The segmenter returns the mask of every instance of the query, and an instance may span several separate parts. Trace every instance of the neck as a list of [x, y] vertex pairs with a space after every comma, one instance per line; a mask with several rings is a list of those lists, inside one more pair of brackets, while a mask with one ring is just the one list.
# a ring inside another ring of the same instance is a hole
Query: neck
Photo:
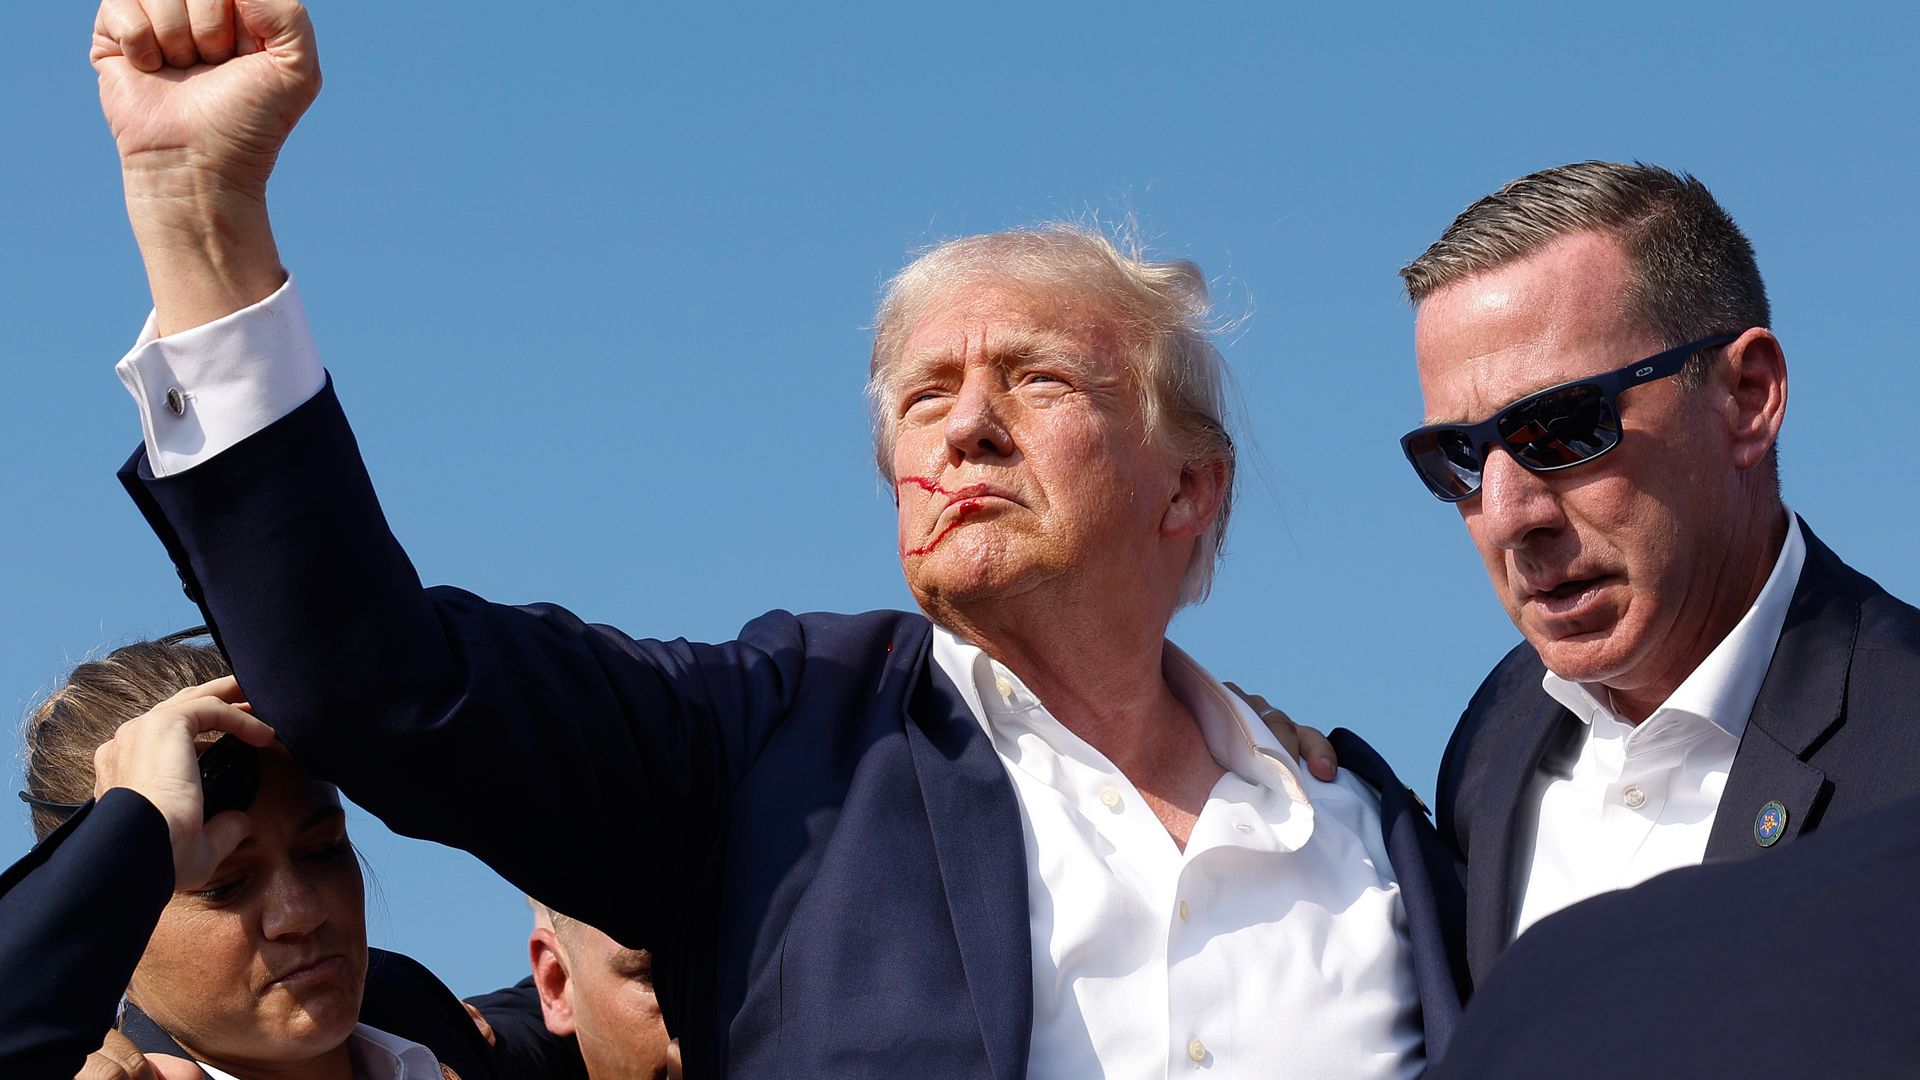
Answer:
[[1184, 841], [1183, 813], [1196, 815], [1220, 773], [1189, 710], [1173, 693], [1163, 672], [1166, 626], [1172, 610], [1171, 599], [1162, 608], [1112, 604], [1110, 588], [1107, 602], [1063, 600], [1058, 596], [997, 601], [988, 608], [934, 610], [938, 605], [927, 605], [932, 617], [1016, 674], [1056, 720], [1101, 753], [1155, 805], [1180, 812], [1160, 814], [1177, 841]]
[[1613, 710], [1625, 721], [1636, 726], [1657, 710], [1727, 637], [1751, 609], [1765, 585], [1785, 543], [1788, 521], [1784, 506], [1776, 499], [1767, 501], [1748, 520], [1747, 527], [1736, 531], [1718, 564], [1720, 571], [1711, 583], [1709, 614], [1688, 637], [1665, 645], [1662, 651], [1678, 661], [1667, 668], [1668, 675], [1641, 686], [1622, 687], [1607, 684]]

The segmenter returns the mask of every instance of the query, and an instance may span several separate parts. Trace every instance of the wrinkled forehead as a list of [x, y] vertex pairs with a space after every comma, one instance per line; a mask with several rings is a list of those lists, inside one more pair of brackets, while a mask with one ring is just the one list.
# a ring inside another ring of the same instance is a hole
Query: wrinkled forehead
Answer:
[[1537, 390], [1619, 368], [1660, 347], [1660, 336], [1641, 316], [1631, 290], [1630, 270], [1616, 250], [1597, 240], [1575, 238], [1534, 255], [1463, 279], [1437, 290], [1421, 301], [1415, 315], [1415, 353], [1428, 422], [1464, 421]]
[[969, 283], [929, 295], [914, 313], [895, 363], [905, 369], [972, 360], [1033, 357], [1098, 363], [1115, 357], [1120, 336], [1113, 313], [1090, 296], [1071, 289], [989, 281]]

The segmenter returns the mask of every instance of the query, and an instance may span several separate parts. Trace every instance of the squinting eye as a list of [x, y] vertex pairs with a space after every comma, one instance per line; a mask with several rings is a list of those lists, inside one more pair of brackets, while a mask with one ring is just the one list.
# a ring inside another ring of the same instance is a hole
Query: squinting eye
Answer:
[[901, 410], [902, 414], [908, 413], [925, 404], [939, 400], [945, 396], [941, 391], [929, 389], [908, 396], [905, 400]]
[[190, 894], [208, 903], [219, 904], [233, 899], [247, 880], [244, 875], [194, 892]]
[[304, 856], [308, 861], [321, 862], [330, 862], [346, 857], [351, 851], [351, 845], [344, 839], [338, 842], [308, 853]]

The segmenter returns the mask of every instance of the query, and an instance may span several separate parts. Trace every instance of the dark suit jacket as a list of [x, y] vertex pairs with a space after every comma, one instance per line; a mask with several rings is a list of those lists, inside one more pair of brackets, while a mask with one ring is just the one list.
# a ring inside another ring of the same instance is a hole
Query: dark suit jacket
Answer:
[[[1772, 659], [1724, 790], [1706, 852], [1709, 861], [1758, 855], [1776, 858], [1796, 835], [1920, 790], [1920, 613], [1843, 563], [1801, 522], [1807, 555]], [[1437, 791], [1440, 833], [1467, 862], [1467, 957], [1476, 986], [1509, 943], [1516, 870], [1515, 843], [1523, 797], [1544, 757], [1580, 738], [1581, 722], [1542, 690], [1543, 665], [1525, 642], [1508, 654], [1483, 683], [1464, 712], [1443, 759]], [[1774, 847], [1764, 849], [1754, 840], [1755, 815], [1771, 800], [1787, 808], [1786, 833]]]
[[1449, 1055], [1422, 1080], [1503, 1080], [1549, 1076], [1559, 1080], [1618, 1080], [1622, 1077], [1727, 1077], [1748, 1080], [1912, 1078], [1920, 1068], [1920, 939], [1910, 929], [1914, 899], [1920, 890], [1920, 799], [1909, 798], [1822, 830], [1766, 855], [1674, 871], [1633, 889], [1601, 895], [1544, 919], [1517, 941], [1467, 1009]]
[[[115, 1022], [121, 996], [173, 891], [174, 870], [167, 827], [160, 813], [139, 794], [117, 788], [81, 810], [0, 876], [0, 1077], [65, 1079], [74, 1075]], [[482, 1000], [499, 1043], [489, 1047], [456, 997], [428, 971], [406, 956], [374, 949], [370, 957], [361, 1021], [428, 1047], [464, 1080], [531, 1080], [538, 1077], [584, 1077], [576, 1044], [545, 1033], [537, 998], [504, 990]], [[189, 1055], [131, 1003], [119, 1020], [124, 1032], [142, 1051]]]
[[[397, 831], [472, 851], [526, 892], [654, 956], [654, 982], [691, 1074], [1018, 1078], [1024, 1075], [1033, 1023], [1024, 837], [1013, 788], [987, 738], [952, 684], [929, 660], [930, 624], [921, 615], [764, 614], [722, 645], [633, 639], [550, 606], [492, 605], [457, 589], [425, 589], [389, 532], [331, 387], [275, 425], [188, 472], [156, 480], [137, 453], [122, 476], [176, 562], [259, 711], [309, 770], [341, 788]], [[1382, 794], [1390, 856], [1401, 881], [1413, 929], [1429, 1044], [1443, 1047], [1458, 1007], [1444, 920], [1434, 912], [1445, 891], [1457, 888], [1449, 857], [1384, 763], [1349, 744], [1347, 763], [1383, 766], [1363, 774]]]

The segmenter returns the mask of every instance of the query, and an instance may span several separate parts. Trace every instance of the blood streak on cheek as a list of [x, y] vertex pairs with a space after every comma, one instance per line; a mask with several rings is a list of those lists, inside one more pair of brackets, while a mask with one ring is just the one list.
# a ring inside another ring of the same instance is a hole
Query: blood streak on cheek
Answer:
[[896, 484], [903, 486], [911, 484], [935, 495], [946, 496], [949, 501], [947, 505], [955, 511], [952, 520], [923, 546], [903, 551], [903, 557], [917, 557], [929, 553], [949, 534], [965, 522], [967, 517], [983, 505], [977, 497], [986, 490], [986, 485], [972, 485], [955, 490], [948, 490], [930, 478], [918, 476], [901, 477]]

